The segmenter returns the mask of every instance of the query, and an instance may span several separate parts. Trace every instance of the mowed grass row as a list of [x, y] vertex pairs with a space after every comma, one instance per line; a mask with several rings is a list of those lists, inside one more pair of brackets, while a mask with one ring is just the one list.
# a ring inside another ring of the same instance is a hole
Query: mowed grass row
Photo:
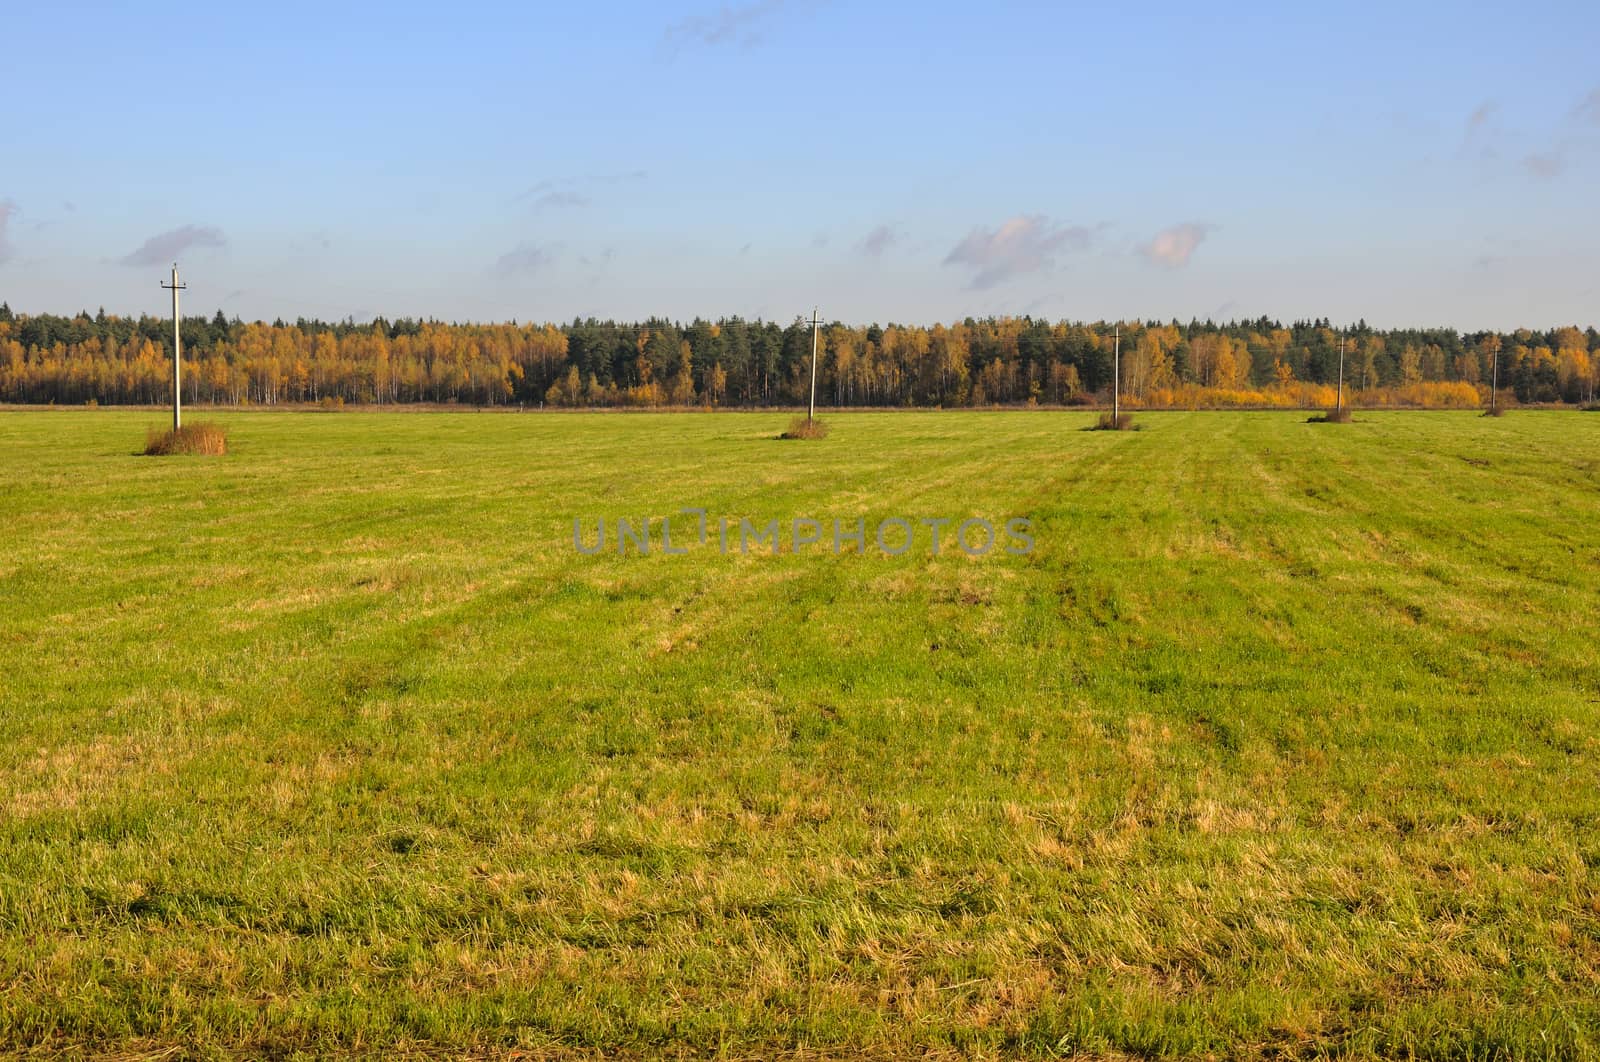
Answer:
[[[226, 458], [135, 458], [153, 413], [0, 413], [0, 1050], [215, 1054], [479, 1052], [845, 1056], [952, 1055], [1582, 1057], [1600, 1054], [1600, 634], [1600, 416], [1373, 413], [1348, 426], [1307, 425], [1302, 414], [1148, 414], [1139, 433], [1084, 433], [1090, 414], [912, 413], [835, 415], [826, 441], [777, 442], [786, 415], [229, 414]], [[736, 518], [1033, 517], [1034, 553], [862, 555], [577, 554], [570, 521], [670, 515], [685, 506]]]

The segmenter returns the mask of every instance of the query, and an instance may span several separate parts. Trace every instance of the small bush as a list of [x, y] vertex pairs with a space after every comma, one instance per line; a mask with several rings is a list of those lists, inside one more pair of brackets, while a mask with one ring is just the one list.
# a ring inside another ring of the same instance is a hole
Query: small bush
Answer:
[[1353, 416], [1350, 408], [1346, 406], [1323, 412], [1308, 418], [1308, 423], [1330, 423], [1347, 424], [1352, 422]]
[[222, 455], [226, 453], [226, 431], [219, 425], [209, 422], [194, 422], [185, 425], [176, 431], [153, 428], [148, 432], [144, 455], [161, 456], [184, 454], [197, 455]]
[[1486, 417], [1501, 417], [1505, 415], [1505, 408], [1502, 406], [1495, 406], [1484, 410], [1482, 415]]
[[791, 422], [787, 430], [780, 435], [779, 439], [808, 439], [819, 440], [827, 437], [829, 429], [825, 422], [804, 417], [796, 417]]
[[1129, 413], [1123, 413], [1119, 415], [1108, 412], [1102, 412], [1093, 426], [1087, 430], [1106, 431], [1112, 430], [1119, 431], [1139, 430], [1133, 420], [1133, 415]]
[[1587, 412], [1600, 412], [1600, 403], [1589, 403], [1581, 407], [1581, 410]]
[[327, 396], [320, 399], [319, 406], [323, 411], [334, 411], [344, 409], [345, 402], [342, 396]]

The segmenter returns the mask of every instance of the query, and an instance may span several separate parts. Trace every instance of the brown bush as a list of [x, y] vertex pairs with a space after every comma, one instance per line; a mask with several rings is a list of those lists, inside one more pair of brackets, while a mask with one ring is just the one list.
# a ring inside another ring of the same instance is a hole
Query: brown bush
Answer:
[[827, 437], [829, 429], [825, 422], [804, 417], [795, 417], [791, 422], [787, 430], [780, 435], [779, 439], [814, 439], [819, 440]]
[[147, 435], [147, 444], [143, 454], [153, 456], [161, 456], [182, 454], [199, 455], [222, 455], [226, 453], [226, 430], [219, 425], [211, 422], [192, 422], [175, 431], [151, 428]]
[[1090, 430], [1104, 431], [1109, 430], [1124, 431], [1137, 430], [1131, 413], [1123, 413], [1118, 415], [1108, 412], [1102, 412]]
[[1308, 423], [1330, 423], [1347, 424], [1352, 422], [1353, 416], [1350, 408], [1346, 406], [1332, 409], [1308, 418]]

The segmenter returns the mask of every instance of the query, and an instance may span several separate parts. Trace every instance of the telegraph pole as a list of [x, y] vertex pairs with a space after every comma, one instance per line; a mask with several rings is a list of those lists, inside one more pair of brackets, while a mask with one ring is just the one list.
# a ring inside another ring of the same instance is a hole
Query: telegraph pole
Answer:
[[171, 290], [174, 338], [173, 357], [173, 431], [177, 432], [181, 427], [181, 340], [179, 304], [179, 291], [185, 289], [186, 285], [179, 282], [178, 269], [175, 262], [172, 267], [171, 284], [161, 284], [162, 288]]
[[1491, 340], [1493, 353], [1492, 360], [1491, 413], [1495, 412], [1497, 407], [1498, 381], [1498, 357], [1500, 350], [1500, 343], [1497, 336]]
[[1113, 408], [1114, 422], [1120, 427], [1120, 321], [1114, 328], [1114, 369]]
[[1341, 333], [1340, 338], [1339, 355], [1338, 388], [1336, 402], [1336, 415], [1342, 412], [1343, 385], [1345, 358], [1345, 335]]
[[814, 308], [812, 320], [813, 344], [811, 363], [810, 395], [808, 409], [808, 423], [814, 420], [818, 348], [818, 331], [819, 323], [818, 308]]

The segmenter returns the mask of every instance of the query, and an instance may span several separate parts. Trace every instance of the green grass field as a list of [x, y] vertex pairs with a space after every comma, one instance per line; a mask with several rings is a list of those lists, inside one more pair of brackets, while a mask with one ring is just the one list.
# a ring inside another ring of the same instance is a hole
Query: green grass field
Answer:
[[[1600, 1050], [1600, 416], [1556, 412], [1363, 414], [1353, 426], [1307, 425], [1304, 414], [1143, 414], [1139, 433], [1083, 433], [1091, 413], [840, 414], [825, 441], [777, 442], [787, 415], [229, 414], [226, 458], [136, 458], [157, 412], [0, 412], [0, 1051], [180, 1057], [427, 1053], [769, 1057], [987, 1056], [1585, 1058]], [[1037, 548], [1028, 556], [767, 554], [579, 555], [570, 521], [668, 515], [687, 505], [738, 518], [1033, 517]]]

